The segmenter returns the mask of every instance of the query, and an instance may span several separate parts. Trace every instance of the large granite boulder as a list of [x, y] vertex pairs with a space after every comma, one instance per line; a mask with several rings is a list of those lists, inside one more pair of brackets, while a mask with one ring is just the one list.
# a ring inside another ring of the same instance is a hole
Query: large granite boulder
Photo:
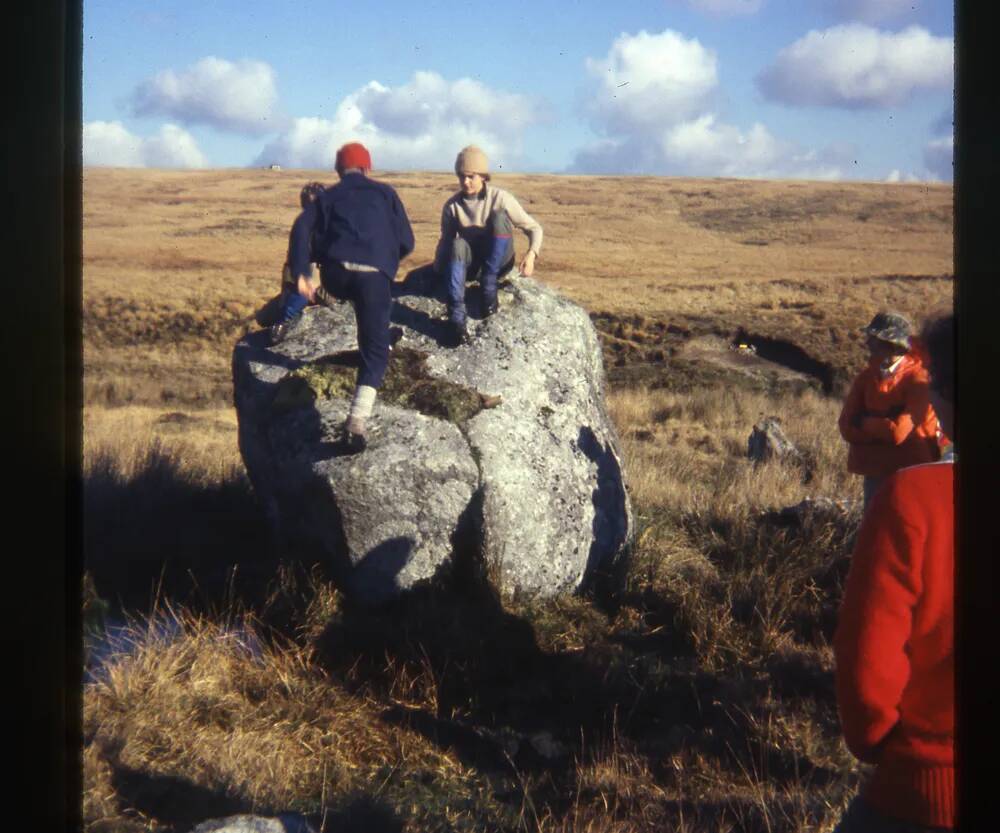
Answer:
[[279, 537], [308, 543], [324, 552], [347, 590], [366, 602], [383, 600], [436, 575], [461, 552], [477, 557], [499, 589], [548, 595], [579, 589], [597, 565], [608, 566], [627, 551], [634, 528], [615, 432], [605, 410], [602, 353], [587, 312], [532, 279], [513, 275], [501, 288], [499, 313], [483, 320], [477, 286], [471, 285], [467, 296], [472, 343], [449, 347], [443, 300], [430, 271], [423, 268], [394, 286], [393, 324], [397, 337], [386, 378], [369, 421], [367, 451], [349, 456], [339, 440], [353, 390], [357, 359], [354, 314], [350, 305], [309, 308], [279, 347], [269, 347], [266, 331], [249, 334], [234, 349], [233, 366], [240, 449], [252, 483]]

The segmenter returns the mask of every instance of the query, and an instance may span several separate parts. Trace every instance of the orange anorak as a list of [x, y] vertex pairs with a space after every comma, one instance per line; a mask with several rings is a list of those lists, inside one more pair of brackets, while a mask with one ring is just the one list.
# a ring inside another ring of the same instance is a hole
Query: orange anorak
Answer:
[[[838, 423], [841, 435], [849, 443], [848, 470], [853, 473], [873, 477], [884, 477], [903, 467], [936, 461], [940, 455], [939, 446], [946, 438], [939, 439], [939, 423], [929, 399], [928, 374], [917, 353], [911, 351], [903, 357], [893, 373], [885, 378], [881, 375], [878, 360], [873, 358], [855, 380], [845, 401]], [[855, 424], [855, 418], [859, 413], [864, 415]]]

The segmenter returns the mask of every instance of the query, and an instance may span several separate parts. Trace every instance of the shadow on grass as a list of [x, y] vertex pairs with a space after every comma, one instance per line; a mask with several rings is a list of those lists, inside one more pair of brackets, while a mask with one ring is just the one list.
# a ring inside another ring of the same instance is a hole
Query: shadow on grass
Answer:
[[250, 604], [263, 599], [283, 555], [272, 539], [262, 511], [244, 474], [234, 472], [230, 478], [212, 482], [184, 470], [177, 456], [154, 443], [134, 468], [134, 474], [126, 475], [114, 459], [104, 455], [93, 462], [84, 478], [84, 528], [82, 545], [85, 570], [91, 575], [96, 593], [123, 611], [148, 612], [157, 598], [166, 598], [194, 609], [212, 609], [236, 600]]
[[[120, 800], [133, 811], [179, 831], [186, 831], [207, 820], [245, 814], [263, 817], [288, 817], [281, 809], [257, 805], [248, 798], [236, 796], [221, 789], [209, 789], [182, 777], [144, 772], [117, 763], [112, 766], [112, 784]], [[315, 830], [322, 829], [339, 833], [403, 833], [403, 822], [390, 806], [372, 796], [358, 795], [348, 797], [335, 808], [326, 808], [324, 812], [303, 816], [291, 814], [297, 823], [307, 819]], [[293, 829], [300, 829], [300, 823]]]
[[[456, 537], [454, 566], [445, 576], [374, 608], [338, 600], [313, 646], [318, 665], [354, 690], [382, 702], [381, 719], [387, 726], [406, 727], [489, 778], [495, 799], [515, 810], [526, 801], [556, 815], [568, 813], [588, 764], [620, 754], [636, 755], [658, 773], [673, 756], [696, 756], [738, 783], [746, 772], [765, 773], [769, 783], [791, 787], [807, 782], [827, 796], [837, 793], [845, 777], [822, 758], [804, 754], [775, 732], [773, 716], [809, 714], [825, 734], [838, 736], [830, 675], [815, 652], [822, 620], [835, 598], [805, 590], [810, 581], [820, 589], [836, 589], [849, 531], [823, 527], [782, 537], [764, 524], [720, 530], [689, 521], [689, 528], [718, 572], [716, 577], [672, 584], [655, 577], [623, 590], [623, 565], [616, 565], [593, 584], [591, 601], [575, 599], [524, 604], [501, 599], [487, 579], [473, 547], [475, 517], [469, 517]], [[172, 455], [154, 447], [127, 478], [109, 459], [94, 462], [85, 481], [85, 559], [99, 593], [134, 611], [147, 610], [154, 595], [197, 608], [227, 610], [234, 600], [254, 609], [272, 602], [274, 581], [287, 555], [273, 543], [248, 481], [240, 474], [210, 483], [188, 473]], [[116, 789], [131, 807], [190, 814], [168, 820], [175, 825], [206, 816], [248, 811], [244, 802], [176, 778], [118, 769]], [[404, 829], [393, 810], [362, 795], [327, 811], [327, 829], [391, 831]], [[799, 641], [799, 652], [767, 653], [762, 649], [764, 624]], [[722, 811], [709, 802], [660, 806], [667, 817], [691, 819]], [[769, 586], [783, 591], [774, 600], [772, 620], [741, 609], [752, 596], [760, 601]], [[310, 598], [289, 598], [285, 632], [292, 635]], [[771, 823], [744, 807], [746, 830], [767, 829]], [[572, 649], [542, 647], [567, 644], [551, 636], [578, 627]], [[707, 639], [720, 643], [714, 667], [704, 665]]]
[[181, 777], [158, 774], [133, 769], [118, 763], [113, 766], [112, 784], [121, 801], [127, 806], [140, 813], [179, 830], [188, 830], [203, 820], [251, 812], [264, 815], [273, 815], [259, 808], [252, 808], [247, 800], [201, 786]]

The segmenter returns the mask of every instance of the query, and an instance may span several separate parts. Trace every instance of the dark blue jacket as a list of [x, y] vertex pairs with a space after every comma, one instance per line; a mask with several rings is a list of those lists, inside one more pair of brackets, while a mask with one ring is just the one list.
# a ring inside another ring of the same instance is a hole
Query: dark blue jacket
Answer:
[[392, 187], [357, 173], [348, 173], [336, 185], [327, 189], [303, 211], [292, 226], [289, 255], [292, 276], [307, 275], [309, 260], [314, 259], [321, 264], [342, 261], [358, 263], [374, 266], [391, 279], [395, 276], [400, 261], [414, 249], [413, 233], [403, 205]]

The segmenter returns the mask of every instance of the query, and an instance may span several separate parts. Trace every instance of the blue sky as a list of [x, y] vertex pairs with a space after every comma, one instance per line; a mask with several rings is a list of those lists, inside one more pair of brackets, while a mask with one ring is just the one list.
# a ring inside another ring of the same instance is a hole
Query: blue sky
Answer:
[[467, 2], [375, 0], [368, 2], [228, 2], [84, 0], [83, 104], [85, 164], [181, 168], [245, 167], [274, 163], [293, 168], [329, 168], [338, 145], [357, 139], [369, 145], [376, 170], [450, 170], [458, 148], [474, 142], [487, 150], [495, 169], [526, 172], [628, 174], [913, 181], [952, 180], [953, 6], [951, 0], [623, 0]]

